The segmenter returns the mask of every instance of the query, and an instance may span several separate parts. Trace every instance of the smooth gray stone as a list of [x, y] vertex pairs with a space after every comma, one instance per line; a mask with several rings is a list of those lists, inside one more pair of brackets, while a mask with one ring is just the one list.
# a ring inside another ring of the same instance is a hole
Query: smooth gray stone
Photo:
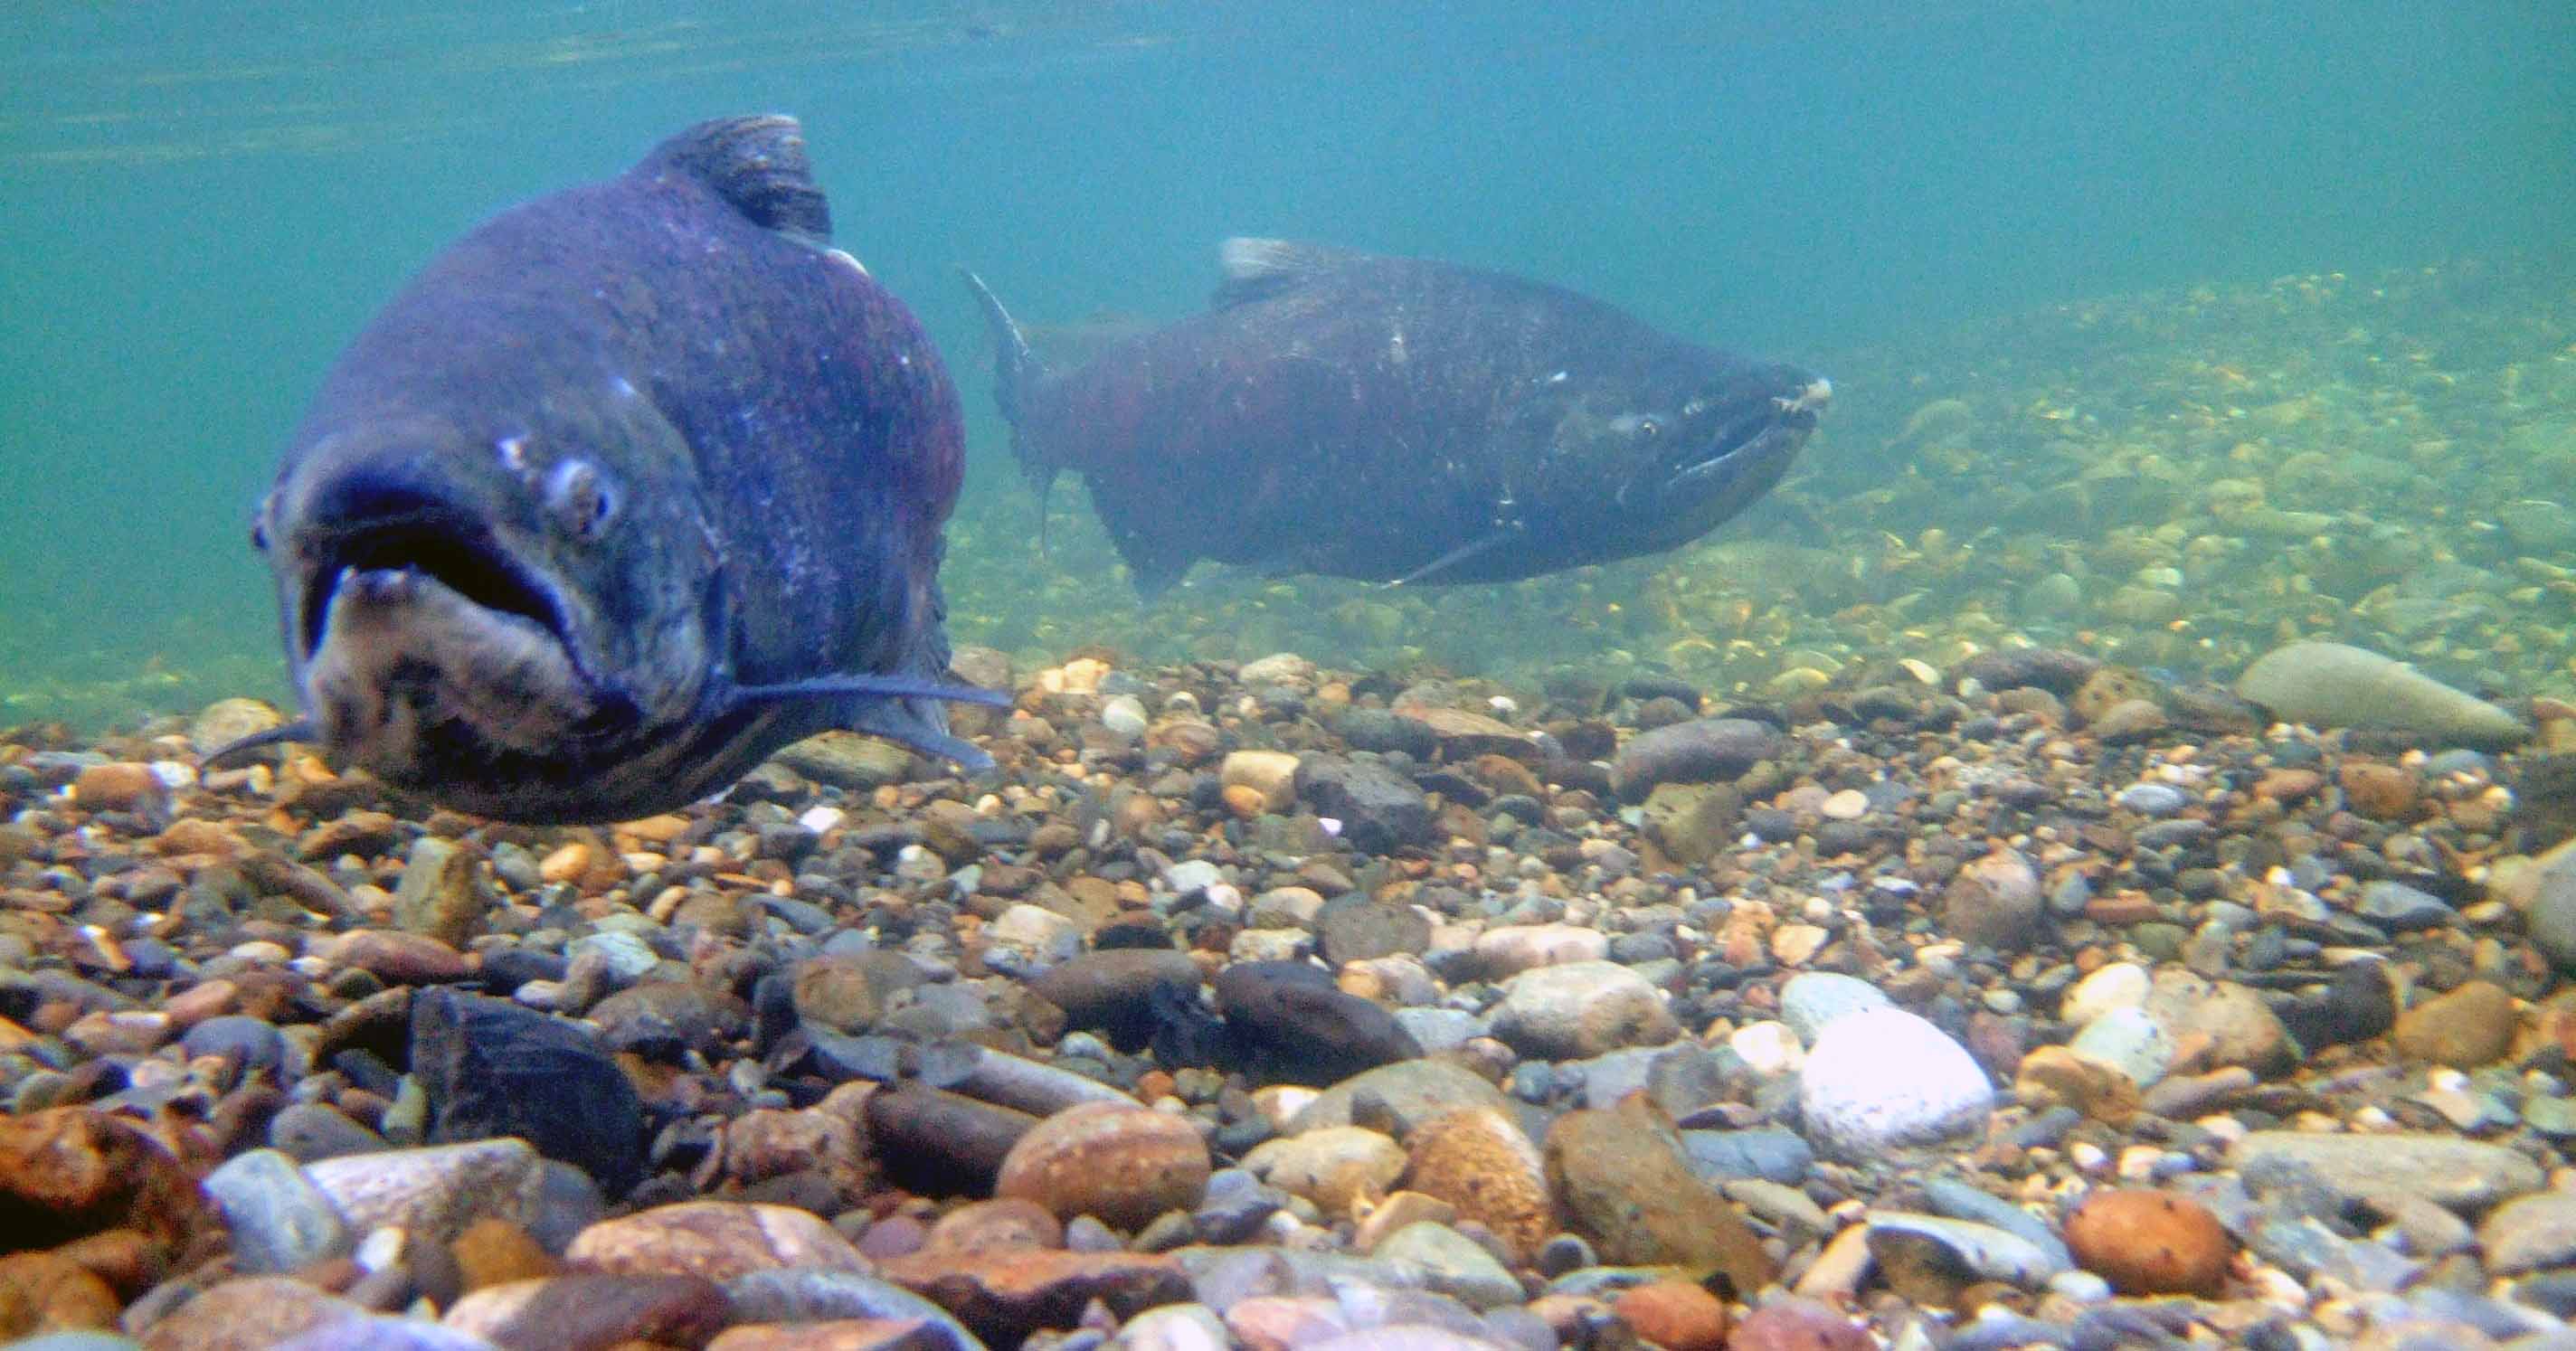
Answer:
[[2058, 1270], [2070, 1269], [2075, 1265], [2069, 1249], [2047, 1223], [2013, 1203], [1994, 1196], [1955, 1178], [1936, 1177], [1923, 1182], [1927, 1205], [1939, 1216], [1973, 1221], [2011, 1232], [2050, 1254]]
[[1777, 1126], [1731, 1131], [1685, 1130], [1680, 1132], [1689, 1166], [1702, 1180], [1717, 1183], [1736, 1178], [1756, 1178], [1791, 1186], [1802, 1184], [1814, 1162], [1813, 1150], [1801, 1136]]
[[2068, 1267], [2049, 1251], [2011, 1231], [1979, 1222], [1909, 1212], [1873, 1211], [1865, 1219], [1871, 1234], [1894, 1232], [1921, 1236], [1936, 1242], [1981, 1278], [2006, 1282], [2028, 1289], [2036, 1289]]
[[202, 1186], [219, 1208], [232, 1235], [235, 1268], [246, 1275], [288, 1273], [349, 1251], [354, 1241], [336, 1208], [293, 1159], [275, 1149], [259, 1149], [238, 1155], [207, 1175]]

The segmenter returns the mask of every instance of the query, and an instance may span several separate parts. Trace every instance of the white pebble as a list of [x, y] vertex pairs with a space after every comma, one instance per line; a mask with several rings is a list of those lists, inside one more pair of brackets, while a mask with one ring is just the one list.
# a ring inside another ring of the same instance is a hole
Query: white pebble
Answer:
[[1148, 727], [1148, 717], [1140, 701], [1132, 696], [1120, 695], [1106, 700], [1101, 708], [1100, 719], [1104, 728], [1122, 740], [1133, 741], [1141, 737]]
[[839, 826], [846, 818], [846, 812], [836, 807], [819, 805], [809, 809], [798, 818], [800, 824], [816, 835], [822, 835]]
[[1804, 1051], [1795, 1032], [1786, 1024], [1778, 1021], [1763, 1021], [1738, 1028], [1728, 1039], [1728, 1046], [1751, 1067], [1765, 1076], [1775, 1076], [1796, 1071], [1804, 1060]]
[[1804, 1123], [1814, 1143], [1844, 1158], [1875, 1159], [1894, 1146], [1935, 1141], [1982, 1125], [1993, 1102], [1993, 1090], [1983, 1070], [1960, 1044], [1922, 1017], [1893, 1007], [1861, 1010], [1835, 1019], [1821, 1031], [1800, 1073], [1800, 1102]]
[[2067, 1023], [2080, 1028], [2112, 1009], [2125, 1007], [2136, 1008], [2144, 1005], [2152, 988], [2148, 971], [2136, 963], [2118, 962], [2106, 965], [2088, 975], [2067, 990], [2060, 1004], [2060, 1018]]
[[2110, 1164], [2110, 1159], [2106, 1152], [2097, 1146], [2085, 1141], [2075, 1141], [2067, 1147], [2067, 1158], [2078, 1170], [2088, 1173], [2100, 1173]]

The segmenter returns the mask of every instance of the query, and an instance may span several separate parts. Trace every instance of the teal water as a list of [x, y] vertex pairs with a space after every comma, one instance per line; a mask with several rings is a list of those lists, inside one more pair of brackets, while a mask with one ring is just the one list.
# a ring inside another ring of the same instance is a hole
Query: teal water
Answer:
[[[2170, 629], [2169, 615], [2118, 609], [2121, 517], [1996, 519], [1991, 478], [2020, 471], [2019, 436], [1975, 437], [1950, 461], [1903, 426], [1943, 396], [2023, 416], [2068, 327], [1978, 327], [2091, 303], [2169, 315], [2201, 293], [2260, 296], [2280, 276], [2401, 274], [2477, 260], [2489, 282], [2409, 291], [2406, 332], [2510, 334], [2467, 358], [2474, 407], [2325, 361], [2315, 378], [2358, 399], [2279, 431], [2437, 479], [2464, 498], [2506, 473], [2512, 500], [2563, 498], [2544, 469], [2576, 450], [2564, 266], [2576, 210], [2576, 8], [2554, 3], [2073, 3], [1449, 5], [1230, 4], [876, 5], [593, 3], [107, 5], [20, 0], [0, 26], [0, 725], [46, 716], [110, 722], [238, 691], [280, 694], [273, 600], [245, 540], [247, 514], [302, 403], [342, 341], [440, 243], [512, 201], [621, 168], [664, 134], [705, 115], [773, 108], [801, 116], [844, 243], [924, 316], [967, 394], [973, 455], [951, 563], [960, 637], [1040, 654], [1101, 640], [1156, 658], [1297, 644], [1317, 656], [1501, 670], [1606, 652], [1688, 665], [1694, 641], [1788, 647], [1791, 635], [1699, 617], [1702, 568], [1729, 567], [1744, 607], [1794, 614], [1802, 643], [1860, 647], [1931, 612], [1834, 615], [1903, 601], [1910, 582], [1819, 589], [1778, 551], [1847, 550], [1835, 530], [1887, 535], [1932, 577], [1945, 615], [2008, 609], [2029, 568], [2070, 567], [2100, 622]], [[1129, 599], [1076, 492], [1058, 493], [1054, 554], [1041, 559], [987, 392], [987, 343], [950, 269], [970, 262], [1034, 321], [1181, 314], [1206, 293], [1214, 240], [1237, 232], [1298, 236], [1497, 266], [1593, 292], [1683, 336], [1827, 369], [1841, 393], [1808, 475], [1698, 551], [1526, 584], [1389, 599], [1343, 583], [1275, 582], [1203, 567], [1196, 584], [1150, 610]], [[2331, 310], [2273, 329], [2262, 305], [2220, 306], [2239, 327], [2092, 326], [2061, 402], [2125, 409], [2145, 436], [2180, 415], [2155, 398], [2083, 385], [2137, 353], [2195, 351], [2256, 385], [2383, 319], [2368, 285], [2336, 283]], [[2373, 447], [2373, 389], [2418, 397], [2415, 431]], [[2407, 579], [2299, 565], [2352, 605]], [[2185, 619], [2248, 612], [2223, 569], [2188, 599]], [[2546, 591], [2555, 552], [2538, 545], [2482, 564]], [[2441, 656], [2475, 665], [2494, 628], [2432, 628]], [[1923, 528], [1984, 550], [1985, 564], [1942, 572]], [[2391, 610], [2397, 640], [2426, 635], [2415, 610]], [[2517, 661], [2550, 644], [2554, 630], [2514, 637]]]

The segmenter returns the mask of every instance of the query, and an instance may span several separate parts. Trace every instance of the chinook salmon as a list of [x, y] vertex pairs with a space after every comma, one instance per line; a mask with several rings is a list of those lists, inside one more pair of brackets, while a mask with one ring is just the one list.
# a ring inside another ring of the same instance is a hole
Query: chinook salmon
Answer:
[[951, 684], [938, 567], [962, 468], [961, 411], [944, 367], [912, 315], [849, 255], [829, 246], [829, 204], [812, 181], [798, 123], [781, 116], [710, 121], [670, 138], [625, 174], [519, 205], [446, 247], [357, 336], [326, 377], [257, 515], [253, 535], [276, 575], [288, 664], [304, 717], [217, 753], [220, 760], [278, 740], [318, 741], [333, 757], [462, 810], [522, 822], [618, 821], [672, 808], [724, 787], [783, 744], [829, 728], [859, 729], [980, 769], [990, 759], [947, 732], [942, 699], [1000, 703], [1003, 696]]
[[1015, 455], [1041, 491], [1063, 470], [1080, 474], [1140, 593], [1159, 594], [1199, 559], [1392, 582], [1496, 582], [1668, 549], [1701, 536], [1757, 499], [1784, 475], [1832, 393], [1828, 381], [1799, 367], [1736, 357], [1663, 335], [1613, 306], [1555, 287], [1470, 267], [1274, 240], [1232, 239], [1219, 251], [1225, 277], [1209, 310], [1162, 328], [1109, 342], [1084, 365], [1057, 371], [1041, 361], [991, 289], [967, 273], [996, 337], [996, 400], [1012, 427]]

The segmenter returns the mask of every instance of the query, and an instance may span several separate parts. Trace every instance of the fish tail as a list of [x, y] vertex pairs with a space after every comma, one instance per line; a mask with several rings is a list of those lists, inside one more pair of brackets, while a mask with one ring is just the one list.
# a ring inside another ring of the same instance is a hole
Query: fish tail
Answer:
[[995, 348], [995, 400], [1006, 420], [1013, 426], [1013, 453], [1027, 478], [1042, 497], [1061, 466], [1052, 461], [1023, 430], [1022, 421], [1028, 391], [1047, 374], [1020, 327], [991, 290], [975, 272], [961, 267], [961, 276], [975, 296], [992, 331]]

